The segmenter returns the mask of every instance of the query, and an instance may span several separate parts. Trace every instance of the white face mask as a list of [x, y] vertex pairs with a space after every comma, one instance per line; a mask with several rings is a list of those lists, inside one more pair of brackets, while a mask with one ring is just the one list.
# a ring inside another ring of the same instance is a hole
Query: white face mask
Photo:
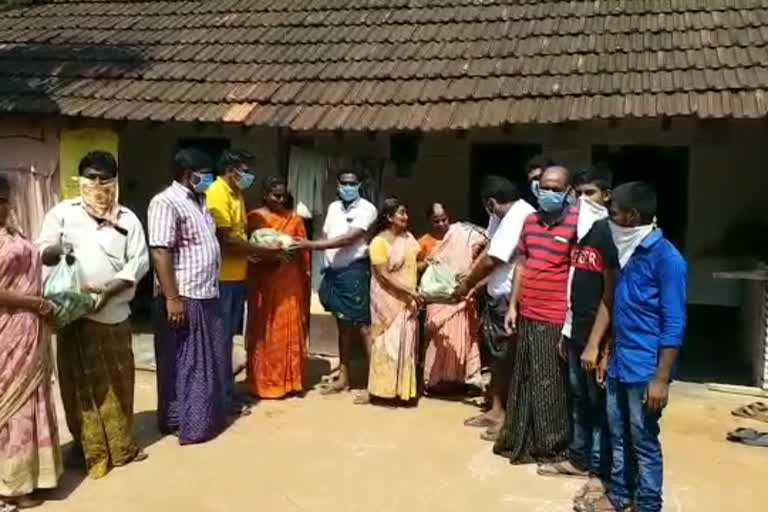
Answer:
[[577, 237], [579, 241], [588, 234], [595, 222], [604, 219], [608, 217], [608, 211], [604, 206], [592, 200], [585, 196], [579, 197], [579, 213], [577, 225]]
[[617, 248], [620, 266], [622, 268], [626, 265], [633, 254], [642, 241], [655, 229], [655, 224], [650, 224], [633, 227], [624, 227], [617, 225], [612, 220], [609, 224], [613, 240]]

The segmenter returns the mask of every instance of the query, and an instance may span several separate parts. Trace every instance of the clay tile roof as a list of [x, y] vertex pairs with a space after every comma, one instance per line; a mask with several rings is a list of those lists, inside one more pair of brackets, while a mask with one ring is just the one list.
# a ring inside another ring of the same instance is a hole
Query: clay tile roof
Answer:
[[510, 123], [546, 123], [620, 117], [692, 116], [703, 118], [760, 118], [768, 114], [768, 0], [358, 0], [49, 0], [0, 11], [0, 111], [43, 113], [110, 119], [223, 122], [285, 127], [297, 130], [432, 130], [498, 126]]

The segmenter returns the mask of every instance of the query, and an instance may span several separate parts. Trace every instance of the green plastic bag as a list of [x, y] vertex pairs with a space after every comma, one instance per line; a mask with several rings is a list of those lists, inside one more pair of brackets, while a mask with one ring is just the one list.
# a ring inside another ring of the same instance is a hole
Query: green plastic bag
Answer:
[[258, 229], [253, 232], [250, 238], [250, 244], [258, 246], [263, 246], [270, 245], [274, 243], [279, 243], [282, 249], [288, 249], [294, 242], [292, 237], [270, 228], [261, 228], [263, 229]]
[[45, 281], [44, 298], [52, 302], [55, 307], [55, 324], [57, 328], [62, 328], [92, 312], [95, 306], [95, 300], [91, 294], [81, 291], [81, 286], [78, 269], [78, 263], [68, 264], [63, 256], [60, 261]]
[[422, 277], [420, 287], [420, 294], [427, 299], [446, 299], [451, 297], [457, 286], [455, 275], [444, 265], [440, 263], [432, 263], [426, 269]]

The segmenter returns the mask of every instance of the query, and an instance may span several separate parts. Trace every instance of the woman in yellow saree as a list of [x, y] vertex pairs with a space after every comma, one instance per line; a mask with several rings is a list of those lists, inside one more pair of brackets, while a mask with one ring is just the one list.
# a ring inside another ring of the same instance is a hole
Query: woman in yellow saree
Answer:
[[[411, 400], [417, 397], [416, 357], [419, 310], [421, 300], [417, 292], [419, 244], [408, 230], [408, 210], [396, 197], [384, 200], [377, 224], [377, 234], [371, 242], [369, 251], [373, 272], [371, 283], [372, 346], [369, 371], [368, 392], [370, 396], [388, 399]], [[356, 402], [364, 402], [366, 397], [362, 395]]]

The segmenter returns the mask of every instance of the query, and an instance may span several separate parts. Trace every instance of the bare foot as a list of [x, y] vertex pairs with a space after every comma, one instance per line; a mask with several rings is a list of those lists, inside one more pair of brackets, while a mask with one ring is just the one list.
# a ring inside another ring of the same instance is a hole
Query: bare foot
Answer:
[[490, 427], [480, 436], [482, 440], [493, 442], [497, 440], [500, 433], [501, 427], [501, 423], [496, 423], [494, 426]]
[[477, 415], [466, 420], [463, 424], [466, 426], [484, 428], [491, 428], [502, 422], [504, 418], [504, 412], [500, 413], [493, 410]]
[[576, 504], [574, 508], [577, 512], [632, 512], [632, 506], [628, 507], [617, 509], [610, 500], [606, 494], [601, 497], [594, 502], [584, 501]]
[[322, 387], [321, 391], [321, 395], [330, 395], [345, 392], [349, 390], [349, 385], [347, 379], [338, 379], [328, 383]]
[[586, 478], [590, 475], [588, 471], [575, 467], [573, 463], [567, 460], [560, 462], [539, 464], [537, 471], [537, 474], [541, 476], [554, 477]]
[[140, 449], [134, 457], [131, 462], [141, 462], [146, 460], [150, 457], [149, 456], [143, 449]]

